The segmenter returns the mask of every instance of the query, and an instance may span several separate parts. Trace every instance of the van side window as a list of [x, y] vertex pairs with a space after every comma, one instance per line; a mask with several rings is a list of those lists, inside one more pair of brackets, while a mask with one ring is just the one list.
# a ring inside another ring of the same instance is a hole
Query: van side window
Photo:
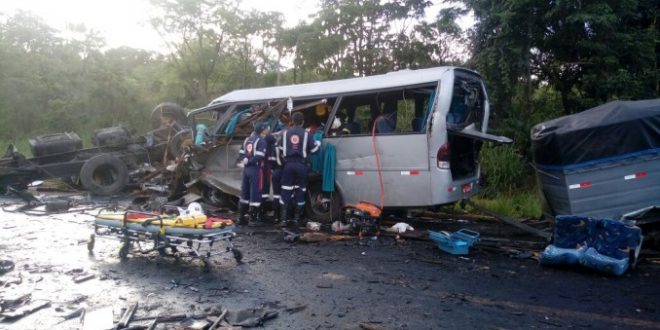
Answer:
[[446, 119], [449, 126], [466, 126], [474, 122], [479, 128], [482, 121], [484, 109], [484, 103], [485, 99], [480, 80], [470, 79], [465, 77], [457, 76], [454, 84], [451, 105]]
[[426, 129], [426, 122], [432, 107], [435, 97], [436, 84], [432, 85], [391, 91], [386, 91], [344, 96], [341, 101], [329, 136], [346, 135], [359, 135], [386, 134], [424, 133]]
[[[304, 115], [304, 122], [303, 127], [312, 133], [316, 133], [317, 131], [324, 132], [325, 130], [325, 126], [327, 122], [334, 103], [336, 102], [336, 98], [326, 98], [326, 104], [316, 104], [313, 103], [319, 103], [316, 101], [322, 101], [317, 99], [311, 100], [294, 100], [293, 106], [296, 108], [303, 106], [299, 111]], [[305, 108], [304, 104], [314, 104]], [[286, 116], [288, 119], [288, 114]]]

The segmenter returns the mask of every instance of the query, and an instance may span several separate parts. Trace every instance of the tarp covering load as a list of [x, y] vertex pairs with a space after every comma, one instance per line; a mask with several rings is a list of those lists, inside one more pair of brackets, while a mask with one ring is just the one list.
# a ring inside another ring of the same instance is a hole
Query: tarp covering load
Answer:
[[549, 169], [570, 169], [649, 154], [660, 154], [660, 99], [636, 101], [616, 101], [604, 104], [577, 114], [562, 117], [536, 125], [532, 130], [532, 142], [535, 161], [539, 167]]

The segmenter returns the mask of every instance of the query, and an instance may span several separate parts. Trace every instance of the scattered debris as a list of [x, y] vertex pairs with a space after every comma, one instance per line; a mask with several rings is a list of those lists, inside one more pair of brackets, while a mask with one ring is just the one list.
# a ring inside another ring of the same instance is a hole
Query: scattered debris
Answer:
[[479, 241], [480, 233], [466, 229], [462, 229], [454, 233], [450, 233], [445, 231], [438, 232], [429, 230], [429, 238], [437, 243], [438, 248], [448, 253], [456, 255], [465, 255], [469, 253], [469, 248], [475, 243]]
[[[159, 321], [159, 316], [156, 316], [156, 318], [150, 324], [147, 328], [147, 330], [155, 330], [156, 327]], [[212, 329], [212, 326], [211, 328], [208, 329]]]
[[89, 280], [95, 277], [95, 275], [93, 274], [88, 274], [86, 275], [82, 275], [74, 278], [73, 281], [76, 283], [81, 283], [85, 281]]
[[382, 324], [382, 322], [370, 321], [368, 322], [361, 322], [359, 325], [360, 329], [367, 330], [382, 330], [386, 329]]
[[552, 237], [552, 233], [535, 228], [518, 221], [492, 211], [485, 208], [481, 207], [468, 199], [467, 204], [483, 213], [493, 217], [499, 220], [515, 227], [524, 231], [543, 238], [550, 242]]
[[53, 200], [47, 201], [43, 204], [45, 204], [45, 208], [46, 212], [50, 213], [54, 213], [66, 211], [71, 207], [71, 203], [66, 200], [57, 199]]
[[289, 313], [289, 314], [293, 314], [301, 311], [307, 308], [307, 305], [299, 305], [291, 307], [285, 309], [285, 311]]
[[123, 329], [127, 327], [131, 321], [137, 309], [138, 305], [137, 301], [127, 309], [125, 311], [120, 320], [115, 327], [115, 329]]
[[285, 229], [283, 229], [284, 237], [284, 241], [287, 242], [292, 243], [298, 241], [301, 235], [290, 231]]
[[14, 269], [15, 265], [13, 261], [9, 260], [3, 260], [0, 260], [0, 275], [7, 273], [12, 270]]
[[63, 316], [63, 320], [62, 322], [78, 317], [84, 317], [85, 312], [85, 308], [79, 308], [74, 311], [70, 313]]
[[277, 317], [278, 316], [278, 312], [269, 308], [263, 307], [259, 308], [230, 311], [226, 312], [226, 318], [227, 322], [234, 326], [252, 327], [261, 326], [267, 321]]
[[178, 325], [177, 329], [194, 330], [198, 330], [207, 329], [207, 327], [209, 327], [210, 322], [207, 321], [202, 319], [203, 320], [196, 320], [191, 318], [184, 321]]
[[313, 231], [317, 232], [320, 231], [321, 227], [321, 223], [317, 222], [308, 221], [306, 225], [307, 230]]
[[406, 232], [407, 231], [414, 231], [413, 227], [407, 223], [403, 222], [399, 222], [397, 223], [391, 227], [385, 230], [389, 232], [401, 234]]
[[44, 300], [36, 300], [32, 301], [26, 302], [26, 304], [15, 309], [8, 311], [3, 311], [0, 315], [0, 322], [6, 320], [15, 320], [21, 318], [25, 316], [33, 313], [43, 308], [50, 306], [50, 301]]
[[208, 330], [212, 330], [216, 329], [219, 325], [225, 318], [226, 314], [227, 316], [228, 311], [227, 309], [223, 309], [221, 313], [211, 325], [208, 329]]
[[578, 216], [557, 216], [556, 220], [554, 240], [541, 254], [540, 263], [546, 265], [580, 265], [606, 273], [621, 276], [628, 270], [629, 266], [635, 267], [641, 247], [643, 236], [640, 228], [619, 221]]
[[324, 233], [316, 232], [308, 232], [301, 235], [299, 240], [302, 242], [308, 243], [312, 243], [321, 242], [329, 240], [329, 235]]

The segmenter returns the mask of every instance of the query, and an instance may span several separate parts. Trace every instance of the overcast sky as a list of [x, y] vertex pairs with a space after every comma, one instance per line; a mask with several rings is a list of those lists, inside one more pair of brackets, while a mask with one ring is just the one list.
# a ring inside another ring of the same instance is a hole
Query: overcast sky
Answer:
[[[67, 24], [84, 24], [87, 28], [97, 30], [105, 39], [108, 47], [126, 46], [164, 52], [165, 47], [157, 33], [147, 23], [150, 9], [149, 0], [0, 0], [0, 13], [10, 14], [20, 9], [29, 11], [43, 18], [47, 24], [61, 31], [66, 29]], [[243, 0], [242, 7], [246, 9], [257, 9], [263, 11], [278, 11], [284, 14], [287, 26], [295, 26], [300, 20], [305, 20], [317, 10], [317, 0]], [[436, 4], [428, 12], [430, 17], [434, 17], [437, 13], [441, 4]], [[461, 25], [470, 24], [465, 22]]]

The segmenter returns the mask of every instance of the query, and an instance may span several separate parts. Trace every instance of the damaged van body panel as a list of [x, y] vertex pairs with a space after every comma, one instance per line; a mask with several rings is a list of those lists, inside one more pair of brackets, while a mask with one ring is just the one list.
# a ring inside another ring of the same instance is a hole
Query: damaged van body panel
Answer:
[[[479, 175], [478, 154], [483, 140], [509, 144], [511, 139], [487, 134], [487, 128], [490, 109], [484, 84], [478, 74], [466, 69], [451, 67], [439, 67], [430, 69], [406, 70], [376, 76], [307, 84], [234, 91], [214, 100], [209, 106], [228, 105], [233, 108], [218, 117], [225, 121], [224, 125], [241, 111], [262, 102], [291, 98], [296, 105], [323, 98], [328, 100], [328, 113], [311, 107], [305, 113], [305, 122], [323, 132], [323, 145], [332, 145], [336, 148], [335, 182], [342, 204], [352, 204], [363, 200], [377, 202], [382, 199], [383, 207], [403, 208], [408, 207], [426, 207], [447, 204], [472, 196], [478, 192]], [[203, 182], [235, 197], [240, 192], [241, 170], [236, 164], [239, 148], [244, 136], [218, 136], [201, 177]], [[337, 122], [341, 123], [341, 130], [332, 125]]]
[[200, 179], [203, 183], [207, 184], [233, 196], [238, 196], [240, 192], [242, 176], [242, 169], [236, 166], [236, 161], [242, 141], [235, 140], [232, 143], [218, 146], [211, 151], [205, 164], [205, 167], [201, 174]]

